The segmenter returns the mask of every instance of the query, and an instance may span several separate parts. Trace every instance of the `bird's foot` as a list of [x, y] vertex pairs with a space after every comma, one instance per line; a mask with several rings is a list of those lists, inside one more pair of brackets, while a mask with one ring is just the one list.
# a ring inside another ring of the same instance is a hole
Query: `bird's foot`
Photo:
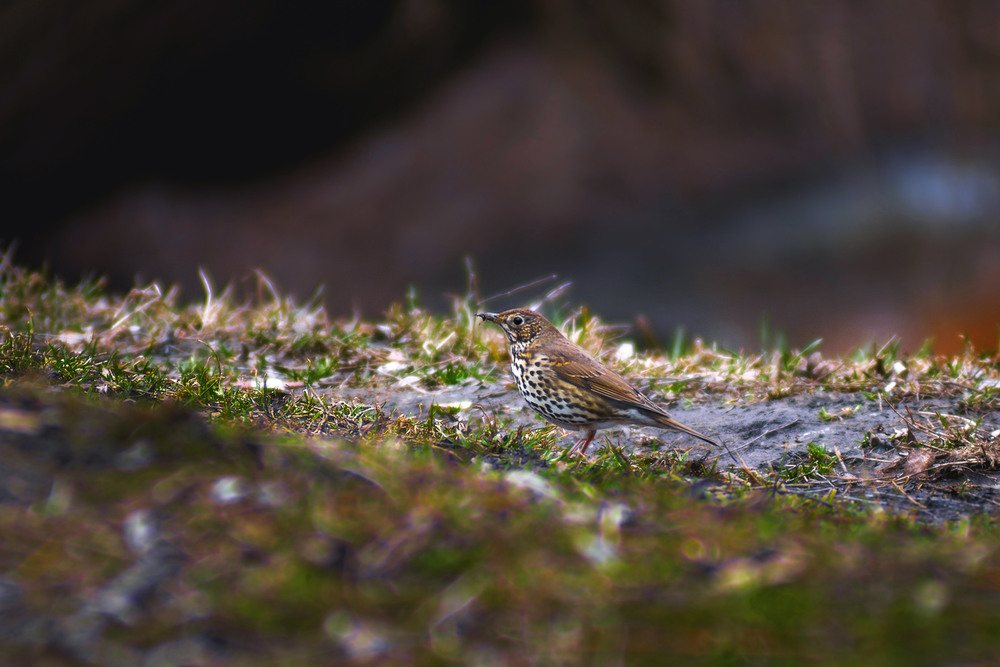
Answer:
[[579, 456], [585, 459], [587, 458], [586, 453], [587, 448], [596, 435], [596, 431], [592, 431], [578, 441], [564, 453], [564, 457]]

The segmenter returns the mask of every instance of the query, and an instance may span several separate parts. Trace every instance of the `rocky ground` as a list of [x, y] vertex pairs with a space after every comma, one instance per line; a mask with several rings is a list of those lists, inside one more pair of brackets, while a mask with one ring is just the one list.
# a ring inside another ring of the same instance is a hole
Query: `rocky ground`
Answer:
[[[821, 391], [760, 401], [702, 402], [667, 406], [673, 417], [729, 446], [721, 452], [690, 436], [646, 427], [602, 430], [590, 450], [590, 455], [609, 444], [627, 451], [686, 451], [688, 457], [716, 463], [721, 468], [746, 468], [763, 474], [809, 463], [811, 446], [817, 446], [830, 457], [831, 468], [820, 480], [802, 485], [802, 491], [821, 496], [834, 489], [843, 498], [898, 511], [913, 512], [924, 520], [941, 521], [972, 513], [1000, 511], [1000, 473], [980, 457], [939, 451], [929, 455], [912, 447], [926, 440], [928, 429], [941, 426], [938, 414], [961, 424], [981, 419], [979, 430], [989, 433], [1000, 430], [1000, 418], [994, 411], [970, 415], [961, 398], [903, 398], [894, 404], [859, 393], [830, 393]], [[383, 403], [386, 409], [415, 417], [427, 414], [433, 405], [458, 408], [460, 417], [479, 420], [484, 413], [509, 416], [515, 425], [538, 429], [546, 423], [525, 405], [512, 383], [487, 386], [477, 382], [436, 392], [403, 388], [330, 394], [333, 399]], [[570, 446], [577, 438], [567, 431], [564, 445]]]

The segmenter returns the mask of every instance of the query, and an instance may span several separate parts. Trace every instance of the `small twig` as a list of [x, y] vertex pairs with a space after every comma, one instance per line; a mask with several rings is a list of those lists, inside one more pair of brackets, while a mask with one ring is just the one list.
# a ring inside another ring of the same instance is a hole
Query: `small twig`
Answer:
[[558, 298], [568, 290], [573, 285], [572, 281], [567, 281], [550, 290], [544, 297], [533, 305], [533, 310], [538, 310], [544, 303], [553, 301]]
[[478, 301], [476, 305], [482, 305], [499, 298], [506, 297], [554, 280], [558, 278], [558, 274], [552, 274], [534, 280], [515, 287], [509, 290], [499, 293]]
[[981, 462], [975, 459], [969, 459], [971, 460], [957, 461], [945, 462], [931, 466], [926, 470], [929, 471], [947, 467], [966, 465], [976, 464]]
[[736, 448], [737, 451], [744, 449], [754, 442], [771, 434], [789, 427], [801, 421], [797, 418], [790, 422], [766, 431], [751, 439]]
[[834, 491], [838, 491], [836, 487], [828, 478], [823, 475], [819, 473], [813, 473], [831, 487]]
[[307, 386], [306, 391], [311, 391], [314, 399], [317, 400], [323, 412], [323, 418], [318, 427], [314, 432], [314, 434], [318, 435], [322, 434], [323, 429], [330, 420], [331, 416], [330, 410], [322, 397], [318, 396], [312, 388]]
[[891, 483], [895, 489], [912, 503], [917, 506], [923, 509], [927, 509], [926, 505], [923, 504], [916, 500], [902, 489], [894, 479]]
[[931, 449], [944, 454], [953, 454], [952, 450], [944, 449], [928, 443], [920, 443], [920, 446], [923, 448]]
[[840, 452], [838, 447], [834, 445], [834, 452], [846, 476], [851, 474], [848, 470]]
[[743, 470], [752, 476], [756, 477], [751, 470], [744, 460], [740, 454], [739, 459], [725, 442], [720, 439], [718, 442], [723, 446], [734, 462], [742, 466]]
[[930, 417], [935, 417], [940, 416], [952, 419], [956, 419], [965, 422], [970, 425], [975, 425], [976, 421], [963, 416], [940, 412], [922, 411], [918, 411], [917, 414]]

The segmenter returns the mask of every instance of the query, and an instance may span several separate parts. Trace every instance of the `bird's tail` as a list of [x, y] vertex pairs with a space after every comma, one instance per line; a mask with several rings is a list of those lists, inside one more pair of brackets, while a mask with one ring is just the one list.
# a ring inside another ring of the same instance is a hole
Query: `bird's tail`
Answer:
[[677, 430], [686, 433], [717, 447], [723, 448], [727, 452], [734, 462], [746, 468], [748, 467], [741, 457], [737, 458], [728, 445], [704, 435], [697, 431], [678, 422], [667, 415], [658, 413], [653, 413], [654, 420], [661, 426]]
[[704, 441], [717, 447], [723, 447], [721, 443], [681, 423], [666, 415], [654, 414], [653, 417], [659, 425], [686, 433]]

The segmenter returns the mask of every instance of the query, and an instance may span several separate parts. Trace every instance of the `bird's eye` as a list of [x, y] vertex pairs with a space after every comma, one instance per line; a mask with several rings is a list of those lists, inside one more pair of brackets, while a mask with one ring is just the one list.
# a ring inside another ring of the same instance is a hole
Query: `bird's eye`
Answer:
[[512, 319], [512, 323], [516, 326], [520, 326], [524, 323], [524, 319], [520, 316], [517, 316]]

